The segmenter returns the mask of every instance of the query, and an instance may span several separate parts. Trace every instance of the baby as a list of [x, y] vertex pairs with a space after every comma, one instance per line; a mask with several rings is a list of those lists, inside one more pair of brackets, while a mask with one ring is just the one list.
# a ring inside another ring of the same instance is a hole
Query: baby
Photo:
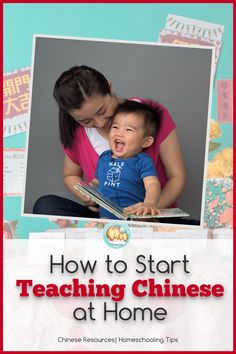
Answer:
[[[109, 135], [109, 144], [111, 149], [104, 152], [100, 155], [97, 166], [95, 183], [99, 184], [99, 189], [104, 196], [108, 198], [115, 204], [122, 208], [127, 214], [146, 215], [150, 214], [153, 215], [159, 212], [157, 206], [160, 196], [161, 188], [156, 169], [151, 158], [146, 154], [142, 150], [152, 145], [157, 131], [160, 119], [160, 113], [155, 109], [145, 104], [134, 101], [124, 101], [116, 109], [112, 126]], [[114, 218], [114, 216], [106, 210], [100, 207], [100, 218]]]

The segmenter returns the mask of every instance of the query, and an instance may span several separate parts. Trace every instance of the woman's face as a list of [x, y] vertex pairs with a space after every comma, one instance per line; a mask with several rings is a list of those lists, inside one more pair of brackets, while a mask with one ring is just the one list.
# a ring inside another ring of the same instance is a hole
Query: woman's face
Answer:
[[86, 127], [95, 128], [102, 130], [109, 130], [112, 124], [113, 116], [114, 111], [118, 103], [117, 98], [109, 94], [104, 96], [97, 94], [99, 95], [94, 95], [88, 98], [84, 103], [80, 109], [72, 109], [69, 113], [79, 124]]

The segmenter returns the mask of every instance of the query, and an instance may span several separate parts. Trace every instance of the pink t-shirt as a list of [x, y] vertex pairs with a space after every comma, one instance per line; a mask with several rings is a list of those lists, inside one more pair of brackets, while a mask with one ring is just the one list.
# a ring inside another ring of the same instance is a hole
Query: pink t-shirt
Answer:
[[[83, 126], [80, 126], [76, 129], [74, 143], [72, 149], [64, 148], [64, 151], [71, 160], [75, 163], [79, 165], [83, 171], [85, 178], [88, 182], [95, 178], [95, 174], [97, 162], [99, 157], [97, 153], [94, 149], [89, 139]], [[159, 157], [160, 149], [160, 145], [168, 136], [173, 130], [176, 126], [169, 113], [165, 107], [158, 103], [150, 100], [138, 98], [131, 98], [138, 100], [142, 102], [150, 105], [155, 108], [161, 108], [163, 113], [161, 119], [159, 130], [152, 145], [144, 151], [152, 158], [156, 167], [162, 188], [165, 185], [167, 178], [161, 161]]]

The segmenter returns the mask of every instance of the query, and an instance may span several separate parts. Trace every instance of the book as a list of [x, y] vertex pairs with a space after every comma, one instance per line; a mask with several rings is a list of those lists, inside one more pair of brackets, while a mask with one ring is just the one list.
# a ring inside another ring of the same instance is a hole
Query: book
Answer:
[[84, 183], [82, 184], [75, 184], [74, 188], [92, 200], [100, 206], [107, 210], [115, 216], [120, 219], [124, 220], [147, 219], [154, 219], [170, 217], [186, 217], [190, 215], [182, 210], [178, 208], [172, 208], [160, 209], [158, 214], [154, 215], [133, 215], [125, 213], [122, 208], [118, 206], [113, 202], [102, 194], [97, 187], [93, 186]]

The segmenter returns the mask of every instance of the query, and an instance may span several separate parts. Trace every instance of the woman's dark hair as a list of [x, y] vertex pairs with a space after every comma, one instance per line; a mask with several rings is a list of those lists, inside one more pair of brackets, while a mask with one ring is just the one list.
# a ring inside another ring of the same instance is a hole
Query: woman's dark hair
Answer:
[[144, 124], [144, 132], [145, 136], [151, 136], [155, 138], [157, 132], [160, 125], [161, 115], [162, 117], [162, 111], [160, 107], [153, 106], [152, 101], [150, 101], [150, 104], [143, 103], [133, 100], [125, 100], [125, 101], [118, 105], [115, 110], [114, 115], [114, 116], [119, 113], [124, 113], [126, 114], [131, 113], [135, 113], [139, 115], [143, 118]]
[[70, 116], [69, 112], [73, 109], [80, 109], [87, 98], [91, 97], [94, 94], [99, 94], [104, 96], [110, 93], [110, 86], [106, 78], [101, 73], [94, 69], [84, 65], [80, 66], [75, 66], [62, 73], [56, 82], [54, 88], [53, 95], [59, 107], [59, 130], [61, 143], [66, 147], [72, 148], [76, 127], [80, 124]]

